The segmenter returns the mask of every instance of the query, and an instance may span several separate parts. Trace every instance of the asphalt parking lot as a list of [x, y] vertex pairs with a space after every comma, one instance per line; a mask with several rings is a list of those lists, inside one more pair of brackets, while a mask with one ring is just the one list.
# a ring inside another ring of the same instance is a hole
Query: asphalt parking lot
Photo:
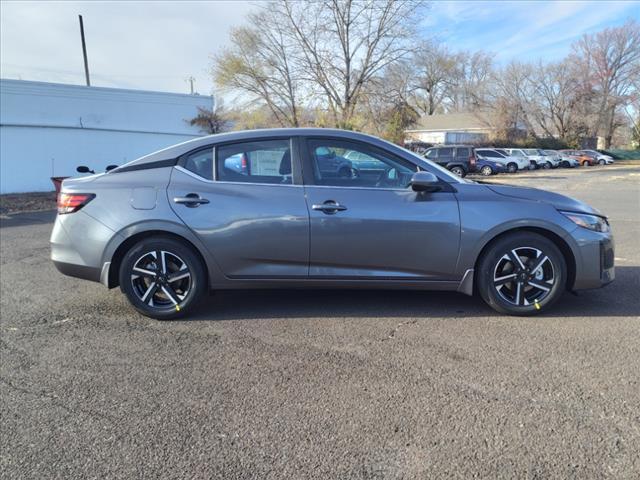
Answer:
[[52, 213], [25, 214], [2, 220], [1, 247], [0, 475], [4, 478], [359, 478], [363, 479], [464, 478], [639, 478], [640, 456], [640, 166], [616, 166], [530, 172], [488, 180], [546, 188], [584, 200], [609, 215], [616, 238], [616, 282], [604, 289], [565, 296], [550, 314], [532, 319], [498, 316], [477, 298], [440, 292], [321, 291], [229, 292], [213, 296], [190, 321], [158, 322], [134, 314], [118, 290], [106, 291], [102, 286], [61, 276], [47, 258]]

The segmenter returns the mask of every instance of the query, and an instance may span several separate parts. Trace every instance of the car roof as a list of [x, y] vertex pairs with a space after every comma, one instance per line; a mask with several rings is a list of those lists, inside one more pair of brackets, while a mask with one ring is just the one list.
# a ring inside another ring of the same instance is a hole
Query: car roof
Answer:
[[360, 140], [383, 148], [398, 147], [379, 138], [363, 133], [338, 129], [320, 128], [274, 128], [266, 129], [248, 130], [229, 132], [205, 136], [186, 141], [149, 154], [127, 163], [127, 167], [166, 160], [171, 160], [196, 149], [221, 143], [267, 138], [280, 137], [311, 136], [337, 137], [347, 140]]

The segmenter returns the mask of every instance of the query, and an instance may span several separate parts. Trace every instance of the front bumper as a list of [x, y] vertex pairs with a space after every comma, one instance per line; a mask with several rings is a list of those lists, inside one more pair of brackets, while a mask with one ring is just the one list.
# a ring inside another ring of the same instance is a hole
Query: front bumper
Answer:
[[613, 237], [610, 232], [606, 233], [593, 232], [580, 227], [571, 233], [573, 238], [577, 243], [577, 249], [574, 253], [576, 258], [576, 272], [573, 286], [573, 290], [577, 290], [599, 288], [611, 283], [615, 278], [615, 247]]

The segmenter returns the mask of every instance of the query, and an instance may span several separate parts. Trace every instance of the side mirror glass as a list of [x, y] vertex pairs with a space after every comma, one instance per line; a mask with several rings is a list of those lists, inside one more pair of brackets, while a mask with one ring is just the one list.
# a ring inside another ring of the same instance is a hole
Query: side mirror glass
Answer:
[[78, 166], [75, 170], [79, 173], [91, 173], [91, 174], [95, 173], [94, 171], [89, 169], [89, 167], [85, 166]]
[[433, 192], [441, 190], [442, 188], [437, 177], [433, 173], [424, 171], [418, 171], [412, 175], [410, 184], [413, 190], [417, 192]]

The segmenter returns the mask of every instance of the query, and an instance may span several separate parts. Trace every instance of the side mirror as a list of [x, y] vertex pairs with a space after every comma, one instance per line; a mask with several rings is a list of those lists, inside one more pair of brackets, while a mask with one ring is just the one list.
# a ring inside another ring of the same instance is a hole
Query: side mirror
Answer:
[[441, 190], [442, 188], [437, 177], [433, 173], [424, 171], [418, 171], [412, 175], [410, 184], [413, 190], [417, 192], [435, 192]]
[[108, 165], [105, 170], [105, 172], [107, 172], [114, 169], [118, 167], [118, 165], [112, 164], [113, 165]]
[[75, 170], [79, 173], [90, 173], [92, 174], [96, 173], [94, 171], [89, 169], [89, 167], [85, 166], [78, 166]]

